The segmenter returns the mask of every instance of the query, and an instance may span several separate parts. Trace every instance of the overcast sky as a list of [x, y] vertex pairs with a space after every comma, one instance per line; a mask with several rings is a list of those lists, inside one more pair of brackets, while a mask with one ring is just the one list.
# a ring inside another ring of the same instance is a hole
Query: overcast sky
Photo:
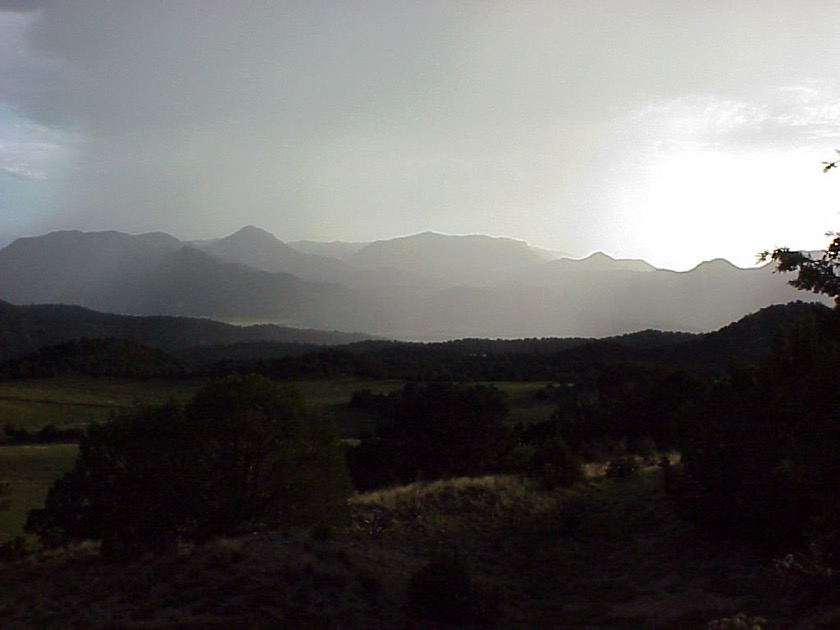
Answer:
[[504, 235], [581, 256], [599, 249], [614, 256], [643, 258], [658, 266], [684, 270], [716, 256], [749, 267], [758, 251], [780, 245], [816, 249], [826, 244], [825, 232], [840, 227], [840, 174], [822, 174], [820, 163], [840, 148], [840, 3], [829, 1], [552, 0], [548, 1], [315, 0], [0, 0], [0, 236], [38, 234], [57, 229], [164, 231], [185, 239], [223, 236], [247, 224], [261, 226], [283, 240], [374, 240], [426, 231]]

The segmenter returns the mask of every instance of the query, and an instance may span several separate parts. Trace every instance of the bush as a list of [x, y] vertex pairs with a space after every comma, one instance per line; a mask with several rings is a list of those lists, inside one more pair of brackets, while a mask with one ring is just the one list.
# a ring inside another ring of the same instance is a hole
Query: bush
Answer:
[[706, 397], [683, 410], [685, 433], [680, 449], [682, 456], [681, 472], [671, 490], [684, 512], [719, 535], [742, 538], [780, 552], [808, 543], [808, 529], [813, 522], [833, 520], [840, 497], [840, 461], [835, 453], [840, 434], [837, 410], [840, 406], [840, 392], [835, 379], [840, 360], [840, 318], [837, 312], [808, 310], [785, 337], [780, 337], [767, 357], [753, 371], [733, 370], [727, 379], [717, 381]]
[[561, 486], [569, 486], [583, 479], [583, 469], [581, 460], [571, 450], [558, 434], [538, 444], [535, 449], [532, 465], [533, 472], [550, 488]]
[[347, 516], [346, 500], [351, 490], [343, 454], [332, 428], [307, 419], [301, 395], [261, 377], [231, 377], [209, 383], [186, 407], [172, 402], [161, 406], [141, 407], [104, 425], [91, 427], [81, 441], [79, 455], [73, 469], [57, 481], [49, 492], [44, 509], [31, 512], [25, 528], [50, 547], [88, 539], [100, 540], [105, 554], [126, 555], [139, 548], [167, 546], [179, 538], [200, 541], [221, 535], [233, 535], [256, 527], [335, 524]]
[[583, 478], [582, 461], [570, 447], [561, 432], [561, 424], [555, 416], [547, 420], [525, 424], [520, 423], [512, 427], [508, 441], [508, 450], [501, 463], [501, 472], [524, 474], [543, 481], [549, 488], [571, 485]]

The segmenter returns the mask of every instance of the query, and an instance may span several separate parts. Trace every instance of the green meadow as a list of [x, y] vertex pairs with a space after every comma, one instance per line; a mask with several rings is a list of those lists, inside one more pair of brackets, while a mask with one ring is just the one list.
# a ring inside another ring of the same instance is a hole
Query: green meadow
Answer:
[[61, 377], [32, 380], [0, 382], [0, 427], [10, 426], [35, 431], [51, 424], [59, 428], [72, 428], [83, 427], [93, 422], [106, 421], [114, 413], [139, 403], [161, 403], [171, 398], [186, 399], [200, 387], [203, 381], [195, 380], [138, 380], [99, 378], [72, 378]]
[[[0, 427], [10, 426], [35, 431], [51, 424], [59, 428], [83, 427], [93, 422], [106, 421], [114, 413], [139, 403], [148, 404], [162, 403], [170, 399], [187, 400], [207, 381], [203, 379], [164, 380], [139, 380], [100, 378], [72, 378], [60, 377], [26, 381], [0, 382]], [[352, 434], [359, 428], [365, 428], [371, 418], [347, 409], [347, 404], [355, 391], [366, 389], [379, 393], [387, 393], [403, 387], [403, 382], [394, 380], [368, 380], [351, 378], [296, 381], [290, 384], [300, 388], [311, 412], [336, 419], [344, 433]], [[553, 402], [537, 397], [537, 393], [545, 386], [544, 382], [502, 382], [494, 384], [509, 395], [512, 422], [528, 422], [546, 419], [553, 409]]]
[[78, 450], [76, 444], [50, 444], [44, 445], [0, 446], [0, 478], [9, 481], [12, 487], [11, 501], [8, 510], [0, 511], [0, 542], [4, 542], [22, 533], [22, 528], [29, 510], [43, 505], [47, 492], [54, 481], [72, 467]]

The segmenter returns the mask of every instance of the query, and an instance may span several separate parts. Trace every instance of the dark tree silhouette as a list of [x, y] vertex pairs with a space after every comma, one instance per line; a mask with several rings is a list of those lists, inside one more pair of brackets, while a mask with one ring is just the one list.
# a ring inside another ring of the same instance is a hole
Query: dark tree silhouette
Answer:
[[[828, 231], [827, 236], [832, 237], [831, 241], [821, 256], [817, 258], [806, 252], [792, 250], [786, 247], [778, 248], [772, 251], [765, 251], [758, 255], [761, 262], [772, 260], [776, 265], [777, 271], [784, 273], [791, 272], [797, 272], [797, 276], [788, 283], [796, 288], [826, 295], [834, 299], [836, 309], [840, 307], [840, 234]], [[832, 162], [823, 162], [823, 172], [827, 172], [833, 168], [837, 168], [840, 160]]]

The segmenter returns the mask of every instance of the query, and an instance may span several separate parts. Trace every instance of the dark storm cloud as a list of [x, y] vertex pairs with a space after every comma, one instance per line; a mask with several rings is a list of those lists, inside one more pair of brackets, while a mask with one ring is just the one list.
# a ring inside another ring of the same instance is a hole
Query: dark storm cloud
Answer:
[[318, 122], [319, 118], [340, 111], [344, 117], [372, 118], [394, 98], [406, 97], [423, 89], [421, 73], [434, 65], [435, 49], [424, 50], [423, 17], [402, 23], [382, 16], [371, 20], [364, 10], [341, 3], [232, 2], [183, 0], [177, 2], [156, 0], [112, 2], [101, 0], [65, 0], [49, 3], [30, 31], [30, 44], [38, 55], [4, 91], [5, 98], [42, 123], [83, 127], [94, 134], [168, 126], [195, 126], [209, 120], [218, 123], [241, 123], [255, 116], [285, 123], [289, 131]]
[[108, 224], [138, 231], [160, 219], [159, 228], [185, 232], [226, 230], [234, 227], [233, 210], [251, 212], [250, 222], [268, 225], [283, 215], [284, 226], [301, 227], [304, 212], [323, 216], [312, 220], [325, 224], [324, 207], [317, 207], [319, 164], [356, 139], [433, 119], [439, 93], [454, 87], [449, 65], [461, 11], [437, 12], [434, 4], [389, 3], [371, 11], [361, 4], [330, 2], [277, 2], [57, 0], [47, 4], [28, 29], [28, 42], [32, 55], [19, 58], [0, 85], [0, 97], [33, 121], [79, 133], [86, 139], [71, 185], [62, 200], [61, 222], [87, 227]]

